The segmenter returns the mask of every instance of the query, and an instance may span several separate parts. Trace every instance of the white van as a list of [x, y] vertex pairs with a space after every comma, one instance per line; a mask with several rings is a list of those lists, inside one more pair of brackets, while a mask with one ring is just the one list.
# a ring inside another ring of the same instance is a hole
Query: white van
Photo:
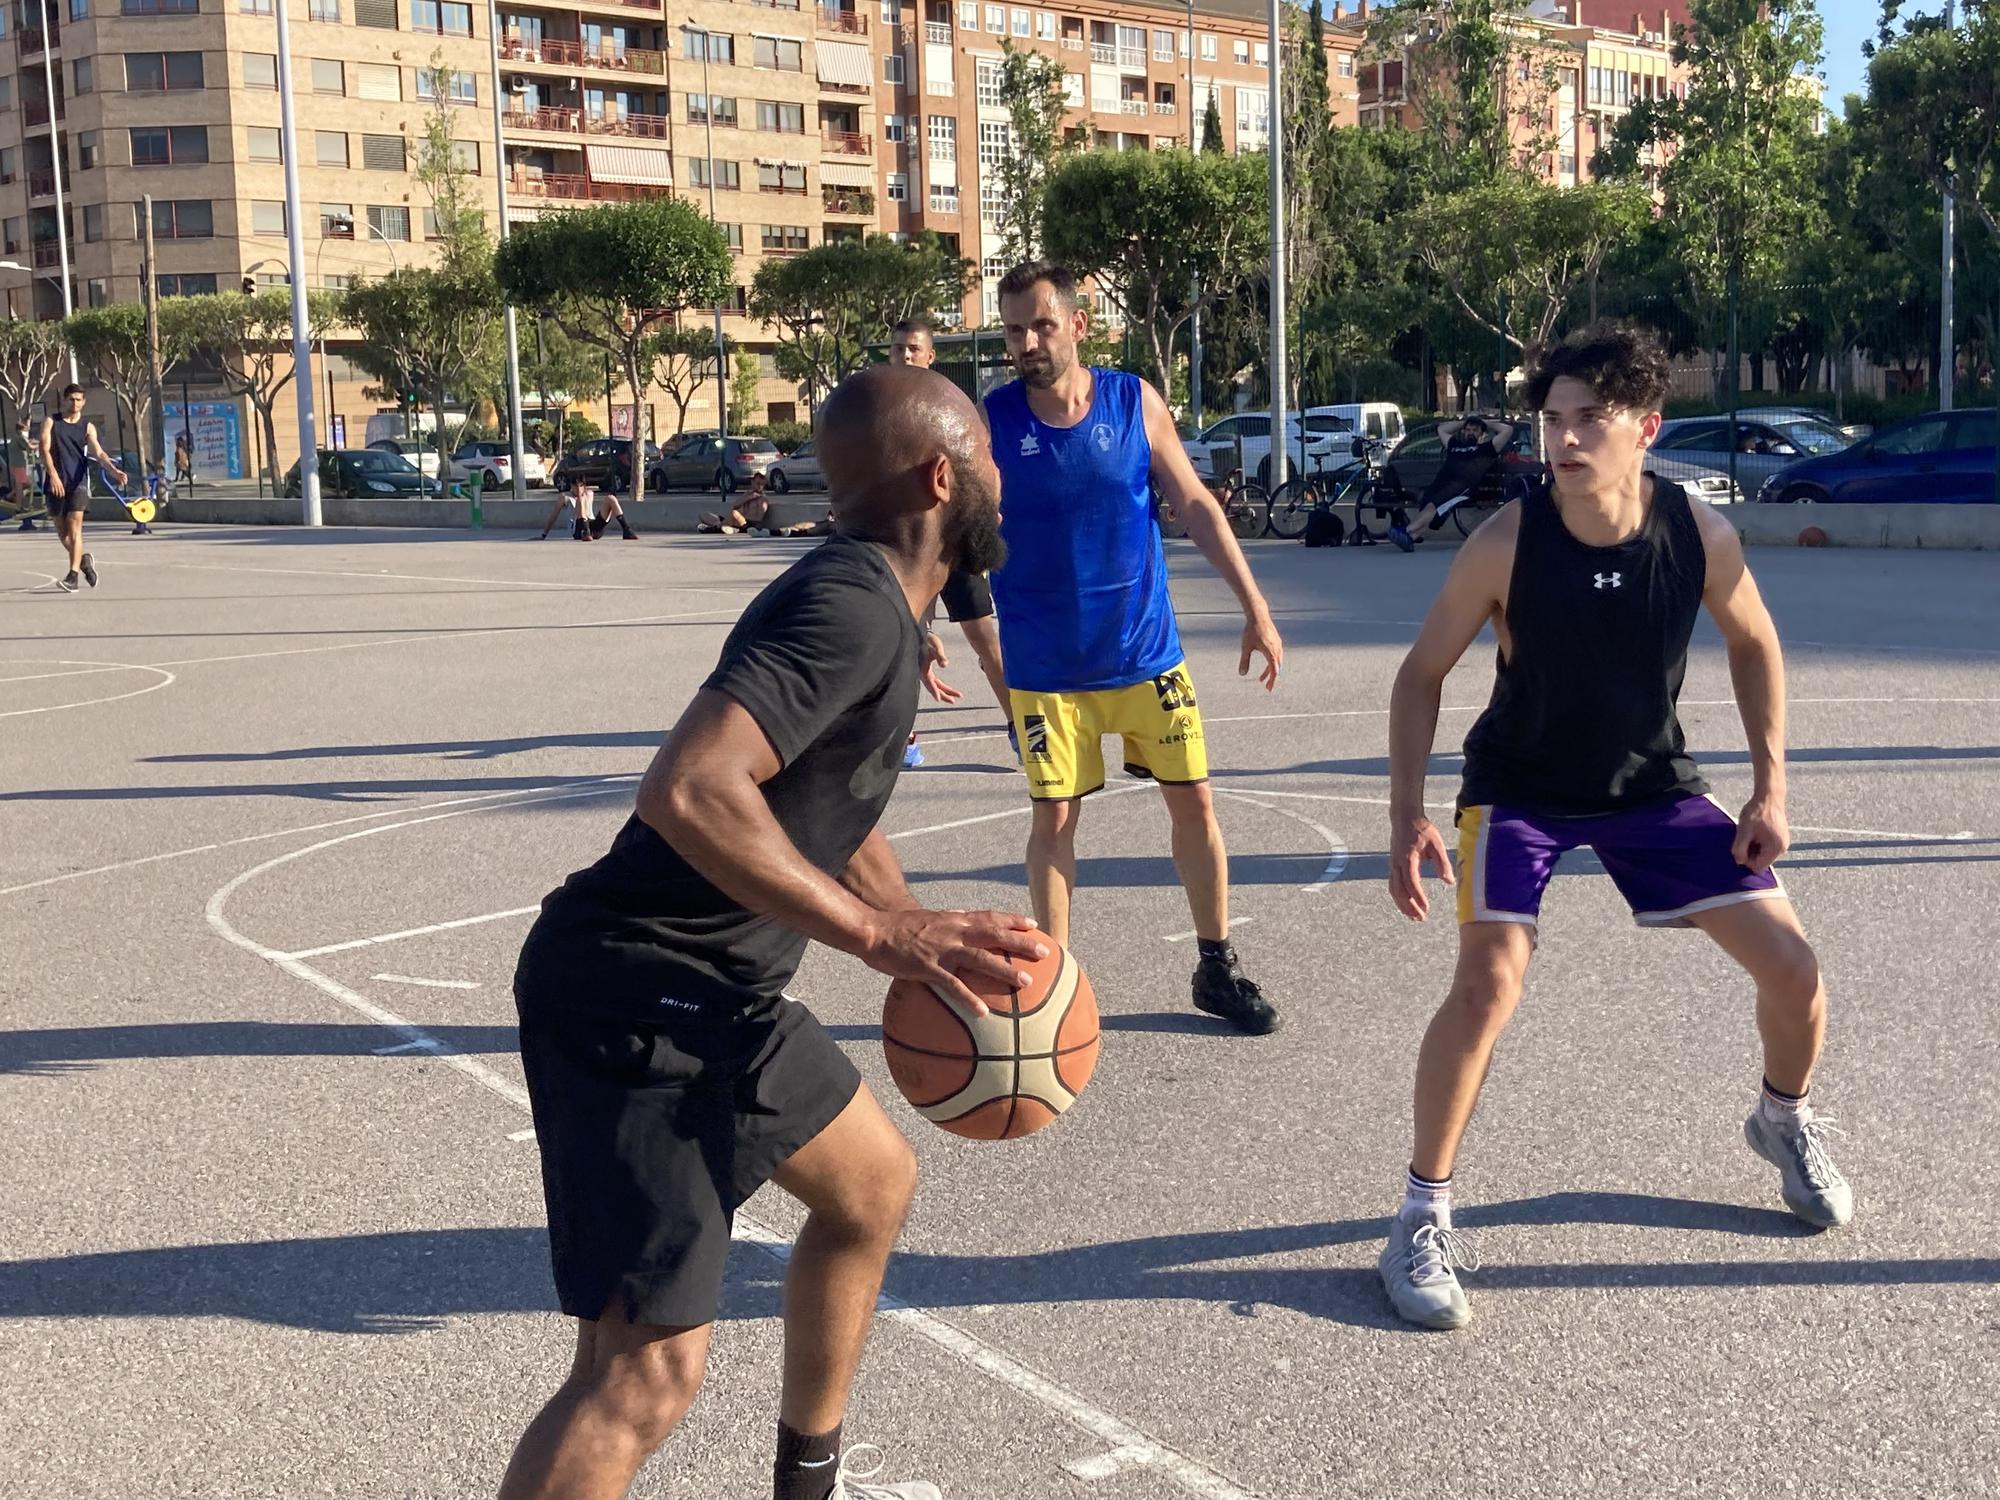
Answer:
[[1354, 434], [1392, 447], [1404, 436], [1404, 425], [1400, 407], [1390, 402], [1360, 402], [1309, 407], [1305, 413], [1306, 418], [1329, 417], [1341, 419]]

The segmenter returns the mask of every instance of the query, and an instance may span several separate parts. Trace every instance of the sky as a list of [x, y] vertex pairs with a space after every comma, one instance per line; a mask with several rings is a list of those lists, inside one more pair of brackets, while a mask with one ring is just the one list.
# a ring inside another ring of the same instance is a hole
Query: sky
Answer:
[[[1879, 23], [1880, 7], [1876, 0], [1821, 0], [1820, 8], [1825, 30], [1826, 102], [1836, 113], [1848, 93], [1864, 93], [1866, 85], [1866, 60], [1861, 54], [1862, 43], [1873, 38]], [[1905, 7], [1905, 14], [1938, 14], [1943, 9], [1940, 0], [1930, 0]]]

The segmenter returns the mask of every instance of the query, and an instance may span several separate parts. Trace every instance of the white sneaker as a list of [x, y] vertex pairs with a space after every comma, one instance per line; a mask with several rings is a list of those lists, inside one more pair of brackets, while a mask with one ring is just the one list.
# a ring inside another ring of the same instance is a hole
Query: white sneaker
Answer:
[[[908, 1481], [892, 1484], [879, 1484], [870, 1481], [883, 1469], [884, 1455], [877, 1445], [863, 1443], [849, 1447], [842, 1457], [830, 1500], [944, 1500], [942, 1492], [937, 1486], [926, 1481]], [[857, 1466], [864, 1454], [872, 1458], [865, 1468]]]
[[1392, 1305], [1400, 1316], [1423, 1327], [1446, 1330], [1463, 1327], [1471, 1318], [1469, 1303], [1455, 1273], [1454, 1266], [1477, 1271], [1479, 1262], [1469, 1238], [1458, 1231], [1440, 1226], [1432, 1215], [1398, 1215], [1393, 1218], [1389, 1239], [1379, 1260], [1380, 1273]]
[[1829, 1134], [1840, 1134], [1831, 1118], [1815, 1116], [1808, 1108], [1800, 1125], [1792, 1126], [1770, 1120], [1761, 1108], [1752, 1111], [1745, 1124], [1746, 1140], [1754, 1151], [1781, 1171], [1781, 1194], [1788, 1208], [1800, 1219], [1821, 1228], [1839, 1227], [1850, 1221], [1853, 1211], [1852, 1189], [1831, 1159], [1826, 1142]]

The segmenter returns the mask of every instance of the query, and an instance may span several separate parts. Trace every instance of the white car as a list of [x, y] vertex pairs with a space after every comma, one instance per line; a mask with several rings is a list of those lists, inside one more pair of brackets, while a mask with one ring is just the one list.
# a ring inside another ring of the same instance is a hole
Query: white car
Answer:
[[[494, 441], [480, 441], [464, 444], [452, 456], [451, 479], [455, 481], [475, 481], [488, 491], [512, 487], [512, 456], [509, 444]], [[527, 488], [545, 487], [549, 482], [546, 466], [538, 454], [529, 449], [524, 451], [523, 477]]]
[[[1243, 411], [1219, 421], [1198, 435], [1182, 442], [1198, 473], [1213, 480], [1224, 476], [1240, 444], [1242, 469], [1268, 486], [1270, 473], [1271, 428], [1269, 411]], [[1303, 461], [1313, 473], [1337, 468], [1352, 461], [1353, 429], [1340, 417], [1293, 414], [1288, 417], [1289, 443], [1289, 471], [1296, 471], [1301, 465], [1301, 431], [1304, 435]]]
[[368, 442], [369, 449], [401, 455], [428, 478], [436, 479], [440, 471], [439, 455], [434, 445], [428, 444], [421, 438], [384, 437]]
[[1352, 433], [1392, 449], [1406, 433], [1401, 407], [1391, 402], [1356, 402], [1308, 407], [1304, 414], [1309, 426], [1318, 418], [1333, 418], [1342, 421]]
[[795, 489], [821, 490], [826, 487], [817, 452], [816, 441], [809, 439], [790, 454], [771, 464], [765, 472], [769, 489], [775, 494], [784, 495]]

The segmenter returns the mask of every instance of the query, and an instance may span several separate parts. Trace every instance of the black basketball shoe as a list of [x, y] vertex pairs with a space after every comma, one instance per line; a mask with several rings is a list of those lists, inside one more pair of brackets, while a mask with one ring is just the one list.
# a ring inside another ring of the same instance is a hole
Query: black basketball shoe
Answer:
[[1270, 1034], [1280, 1028], [1282, 1016], [1262, 994], [1258, 986], [1243, 975], [1232, 948], [1227, 959], [1203, 957], [1193, 974], [1192, 991], [1193, 1003], [1197, 1009], [1217, 1017], [1245, 1033], [1256, 1035]]
[[90, 587], [95, 588], [98, 582], [98, 575], [91, 554], [84, 553], [81, 560], [81, 570], [84, 578]]

